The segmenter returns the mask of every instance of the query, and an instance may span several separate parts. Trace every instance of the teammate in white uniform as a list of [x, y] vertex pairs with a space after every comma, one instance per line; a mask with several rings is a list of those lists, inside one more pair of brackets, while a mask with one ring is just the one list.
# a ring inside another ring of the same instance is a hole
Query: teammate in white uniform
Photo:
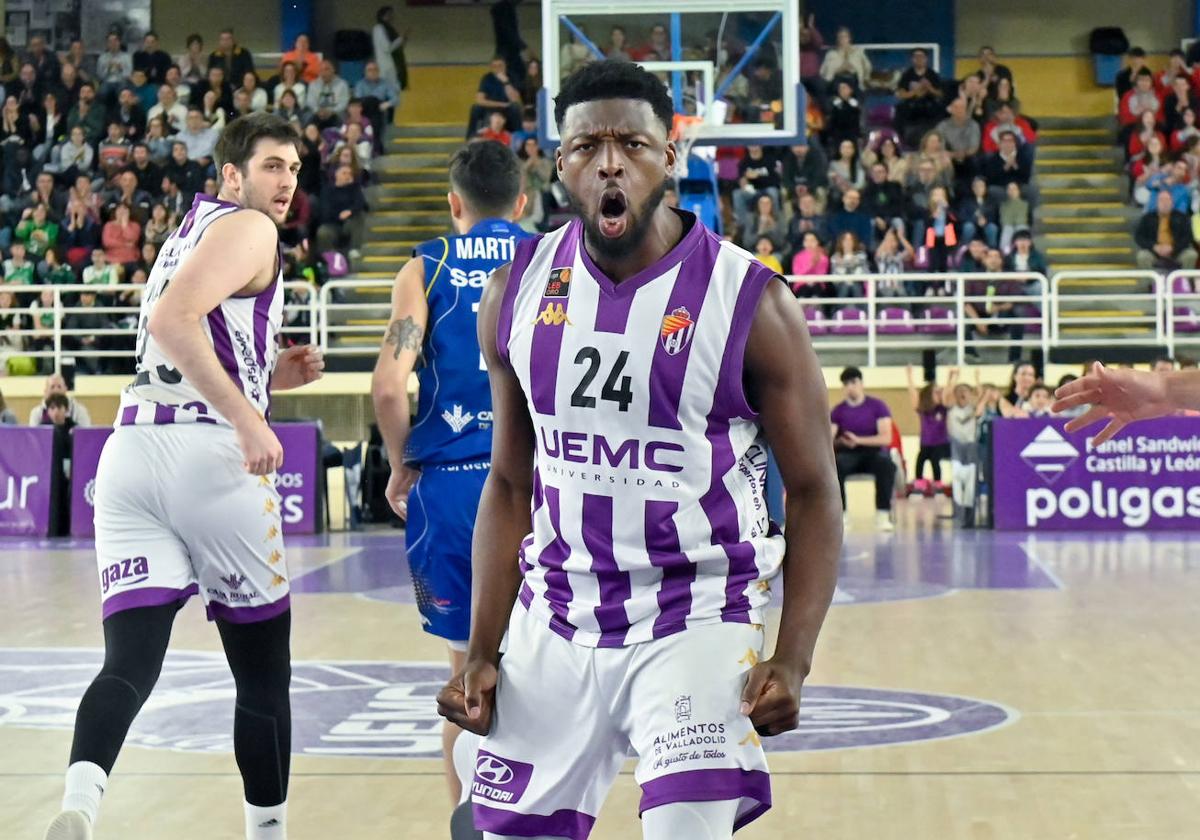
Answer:
[[291, 725], [288, 695], [290, 614], [279, 505], [273, 474], [282, 463], [283, 449], [267, 422], [270, 392], [298, 387], [321, 376], [321, 352], [308, 346], [277, 353], [283, 295], [277, 225], [285, 219], [297, 181], [299, 142], [286, 121], [268, 114], [253, 114], [229, 123], [217, 144], [216, 159], [222, 182], [218, 198], [199, 195], [183, 222], [162, 247], [148, 281], [141, 308], [135, 379], [122, 395], [116, 427], [100, 458], [95, 498], [96, 544], [103, 608], [106, 662], [80, 701], [62, 811], [47, 828], [46, 840], [90, 839], [108, 777], [132, 721], [149, 696], [161, 669], [175, 614], [192, 594], [200, 594], [219, 632], [236, 684], [234, 748], [243, 779], [247, 840], [284, 839]]
[[[488, 838], [586, 838], [628, 748], [636, 752], [644, 836], [656, 840], [727, 838], [770, 806], [770, 788], [760, 736], [787, 732], [798, 723], [799, 695], [834, 588], [841, 540], [840, 500], [828, 430], [826, 388], [797, 303], [784, 282], [746, 252], [723, 242], [694, 216], [661, 204], [675, 160], [671, 100], [660, 80], [630, 62], [599, 62], [565, 79], [554, 109], [562, 138], [556, 167], [581, 219], [539, 239], [519, 244], [512, 264], [495, 272], [483, 296], [478, 322], [493, 392], [493, 459], [474, 532], [471, 633], [465, 667], [438, 695], [441, 714], [465, 729], [485, 736], [473, 764], [474, 824]], [[787, 542], [767, 517], [763, 489], [768, 442], [775, 453], [787, 494]], [[786, 596], [775, 654], [762, 661], [764, 609], [781, 568]]]

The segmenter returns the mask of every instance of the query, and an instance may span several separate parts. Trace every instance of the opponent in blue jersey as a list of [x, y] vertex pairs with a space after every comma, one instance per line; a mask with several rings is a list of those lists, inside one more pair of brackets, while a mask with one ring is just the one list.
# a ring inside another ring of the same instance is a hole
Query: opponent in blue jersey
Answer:
[[[451, 158], [449, 204], [456, 233], [421, 244], [398, 274], [393, 290], [391, 319], [374, 373], [372, 390], [377, 419], [393, 470], [386, 492], [390, 505], [406, 522], [406, 545], [416, 599], [425, 630], [448, 641], [454, 674], [461, 669], [469, 633], [471, 538], [482, 488], [490, 466], [492, 407], [488, 376], [477, 339], [476, 316], [485, 281], [494, 269], [512, 260], [516, 242], [529, 236], [511, 220], [521, 217], [525, 205], [519, 161], [509, 148], [496, 142], [476, 142], [462, 149]], [[450, 758], [459, 729], [447, 723], [443, 738], [452, 801], [458, 803], [460, 786]], [[407, 382], [417, 367], [419, 392], [418, 411], [411, 421]]]

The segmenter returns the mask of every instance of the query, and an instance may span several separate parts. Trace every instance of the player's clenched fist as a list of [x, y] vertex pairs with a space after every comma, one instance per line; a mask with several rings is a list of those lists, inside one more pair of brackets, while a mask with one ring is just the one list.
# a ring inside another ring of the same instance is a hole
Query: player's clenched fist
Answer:
[[462, 672], [453, 676], [437, 697], [438, 713], [452, 723], [464, 729], [480, 735], [487, 735], [491, 726], [498, 672], [492, 663], [484, 661], [469, 661]]
[[784, 663], [769, 659], [754, 666], [747, 675], [747, 681], [742, 693], [741, 711], [750, 717], [755, 730], [762, 736], [778, 735], [796, 728], [799, 723], [800, 692], [804, 677]]
[[237, 429], [238, 442], [245, 459], [243, 465], [245, 470], [252, 475], [268, 475], [276, 471], [283, 465], [283, 448], [274, 432], [265, 421], [260, 421], [243, 428]]

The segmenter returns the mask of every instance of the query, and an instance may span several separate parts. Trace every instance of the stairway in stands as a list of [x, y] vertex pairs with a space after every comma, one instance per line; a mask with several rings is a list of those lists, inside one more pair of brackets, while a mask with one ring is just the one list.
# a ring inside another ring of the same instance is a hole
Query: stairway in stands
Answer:
[[[375, 159], [374, 170], [380, 183], [371, 189], [371, 207], [365, 244], [353, 278], [390, 280], [409, 259], [413, 248], [421, 242], [444, 233], [449, 229], [450, 221], [446, 200], [447, 186], [447, 164], [450, 156], [463, 142], [462, 123], [414, 123], [390, 128], [384, 154]], [[330, 336], [332, 347], [360, 347], [370, 351], [361, 356], [332, 356], [331, 367], [337, 370], [370, 370], [374, 364], [374, 349], [378, 347], [389, 316], [390, 287], [363, 286], [345, 290], [343, 303], [371, 304], [370, 308], [330, 313], [331, 326], [341, 325], [362, 328], [362, 332]]]
[[[1039, 119], [1039, 139], [1035, 174], [1042, 200], [1034, 215], [1035, 243], [1047, 259], [1051, 273], [1072, 270], [1126, 271], [1136, 267], [1132, 234], [1139, 212], [1125, 202], [1127, 192], [1121, 151], [1114, 145], [1113, 117], [1056, 117]], [[1106, 339], [1146, 337], [1149, 344], [1154, 332], [1151, 324], [1070, 323], [1071, 319], [1127, 318], [1133, 315], [1154, 313], [1152, 304], [1129, 300], [1096, 305], [1093, 295], [1147, 293], [1149, 285], [1132, 277], [1112, 277], [1088, 279], [1063, 279], [1060, 286], [1063, 339], [1096, 339], [1095, 347], [1102, 346]]]

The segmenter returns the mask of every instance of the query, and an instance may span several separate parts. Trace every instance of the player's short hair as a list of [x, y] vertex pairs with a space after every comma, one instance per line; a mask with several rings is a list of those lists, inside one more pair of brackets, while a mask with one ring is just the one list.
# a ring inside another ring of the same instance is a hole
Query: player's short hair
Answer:
[[256, 112], [239, 117], [228, 123], [221, 133], [214, 152], [214, 160], [218, 174], [226, 163], [231, 163], [243, 172], [259, 140], [268, 139], [293, 145], [299, 155], [303, 152], [301, 141], [289, 123], [277, 115], [264, 112]]
[[522, 180], [520, 161], [512, 150], [505, 144], [489, 141], [470, 143], [459, 150], [450, 159], [449, 172], [451, 187], [464, 201], [474, 213], [483, 216], [506, 216], [511, 212], [521, 192]]
[[53, 408], [57, 407], [69, 411], [70, 407], [70, 401], [65, 394], [55, 392], [46, 397], [45, 404], [47, 408]]
[[856, 380], [860, 381], [863, 380], [863, 375], [861, 370], [855, 366], [847, 366], [842, 372], [840, 376], [840, 382], [844, 385]]
[[555, 100], [554, 117], [560, 132], [567, 111], [572, 105], [604, 99], [618, 99], [641, 100], [647, 102], [662, 125], [665, 132], [669, 134], [674, 118], [674, 105], [666, 87], [659, 78], [632, 62], [605, 60], [584, 65], [565, 79]]

